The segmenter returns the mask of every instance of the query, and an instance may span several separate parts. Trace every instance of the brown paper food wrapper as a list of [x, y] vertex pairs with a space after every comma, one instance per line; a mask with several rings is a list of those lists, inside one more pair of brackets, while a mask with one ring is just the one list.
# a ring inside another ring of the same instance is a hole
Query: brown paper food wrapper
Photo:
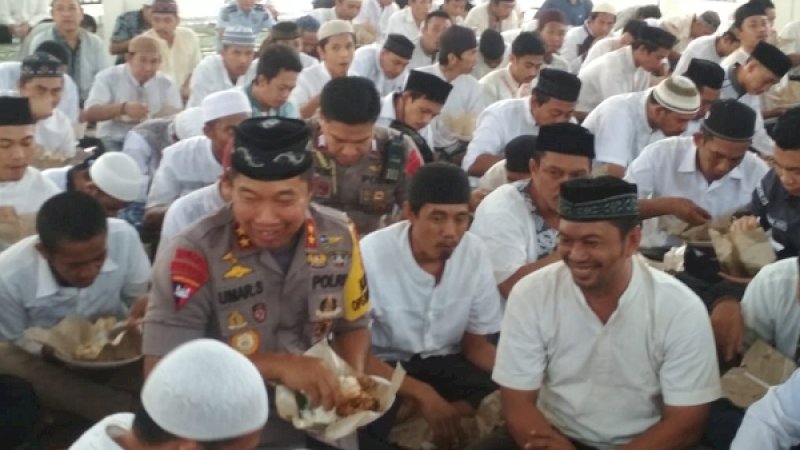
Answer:
[[720, 233], [727, 233], [732, 222], [732, 216], [726, 215], [703, 225], [693, 227], [689, 227], [685, 222], [675, 221], [664, 221], [665, 226], [662, 229], [673, 235], [677, 236], [684, 240], [688, 244], [695, 246], [711, 246], [711, 236], [710, 232], [713, 230]]
[[72, 316], [68, 316], [51, 329], [36, 327], [31, 328], [25, 331], [25, 338], [52, 347], [60, 356], [71, 360], [89, 362], [108, 362], [129, 360], [141, 356], [141, 333], [128, 331], [122, 337], [119, 343], [115, 345], [106, 339], [108, 330], [119, 322], [113, 318], [102, 318], [93, 323], [83, 318]]
[[80, 150], [76, 151], [75, 155], [69, 158], [60, 155], [56, 155], [46, 152], [40, 148], [35, 159], [30, 164], [31, 166], [40, 170], [44, 170], [53, 168], [57, 168], [76, 165], [84, 161], [90, 154]]
[[721, 233], [712, 229], [710, 233], [714, 249], [722, 271], [731, 276], [748, 278], [755, 276], [762, 267], [775, 261], [776, 255], [767, 235], [763, 229], [759, 228], [751, 230], [738, 230], [725, 233]]
[[455, 137], [463, 141], [471, 141], [476, 125], [477, 115], [471, 112], [467, 112], [459, 115], [449, 114], [443, 114], [442, 119], [449, 132]]
[[783, 383], [790, 377], [797, 367], [794, 362], [763, 341], [758, 340], [748, 349], [743, 358], [741, 366], [731, 369], [722, 377], [721, 381], [723, 396], [739, 407], [746, 408], [763, 397], [769, 388]]
[[35, 225], [36, 213], [31, 213], [18, 215], [14, 207], [10, 206], [2, 206], [0, 209], [0, 250], [7, 248], [26, 237], [36, 234]]
[[[395, 400], [397, 392], [405, 376], [405, 371], [399, 364], [393, 374], [391, 380], [387, 380], [377, 377], [372, 377], [376, 384], [374, 390], [368, 393], [378, 400], [380, 406], [378, 411], [361, 411], [346, 417], [340, 417], [331, 412], [324, 412], [317, 408], [318, 421], [309, 417], [312, 411], [310, 405], [303, 405], [303, 411], [298, 401], [298, 394], [279, 384], [276, 388], [276, 397], [275, 402], [279, 416], [293, 424], [295, 428], [303, 430], [323, 441], [331, 444], [352, 434], [362, 427], [378, 419], [390, 409]], [[321, 359], [337, 376], [354, 376], [355, 372], [348, 364], [337, 355], [324, 339], [306, 351], [303, 355]]]

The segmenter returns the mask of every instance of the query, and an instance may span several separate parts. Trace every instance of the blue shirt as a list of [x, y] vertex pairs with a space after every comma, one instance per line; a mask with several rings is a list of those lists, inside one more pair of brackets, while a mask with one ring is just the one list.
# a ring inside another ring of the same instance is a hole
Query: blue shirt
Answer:
[[764, 397], [749, 407], [743, 421], [731, 446], [731, 450], [772, 450], [787, 449], [800, 443], [800, 371], [795, 371], [791, 378], [784, 384], [770, 389]]
[[300, 117], [299, 112], [296, 107], [291, 101], [287, 101], [282, 105], [280, 107], [267, 110], [264, 110], [262, 106], [254, 96], [252, 92], [252, 84], [242, 88], [250, 103], [254, 117], [273, 116], [299, 119]]
[[575, 26], [580, 26], [589, 18], [593, 5], [591, 0], [546, 0], [539, 9], [540, 12], [546, 9], [556, 9], [561, 11], [565, 14], [570, 25]]
[[221, 8], [217, 22], [217, 28], [222, 29], [233, 26], [243, 27], [252, 29], [253, 33], [257, 34], [272, 27], [274, 21], [269, 11], [262, 4], [256, 4], [251, 11], [246, 12], [241, 9], [236, 1], [234, 1]]

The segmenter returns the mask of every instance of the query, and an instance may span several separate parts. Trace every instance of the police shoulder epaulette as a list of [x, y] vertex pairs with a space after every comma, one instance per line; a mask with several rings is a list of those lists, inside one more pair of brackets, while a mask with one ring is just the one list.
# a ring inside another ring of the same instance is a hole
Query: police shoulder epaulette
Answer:
[[253, 9], [256, 11], [266, 11], [266, 9], [264, 5], [262, 4], [255, 4]]

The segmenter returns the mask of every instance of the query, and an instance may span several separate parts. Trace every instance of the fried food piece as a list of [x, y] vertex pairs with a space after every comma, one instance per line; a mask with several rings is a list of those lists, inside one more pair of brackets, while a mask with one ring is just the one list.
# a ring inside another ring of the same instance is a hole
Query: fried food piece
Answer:
[[341, 377], [340, 381], [342, 386], [342, 391], [344, 395], [344, 399], [336, 406], [336, 413], [341, 417], [346, 417], [361, 411], [377, 411], [381, 408], [378, 399], [370, 393], [376, 386], [375, 381], [371, 378], [366, 376], [354, 377]]

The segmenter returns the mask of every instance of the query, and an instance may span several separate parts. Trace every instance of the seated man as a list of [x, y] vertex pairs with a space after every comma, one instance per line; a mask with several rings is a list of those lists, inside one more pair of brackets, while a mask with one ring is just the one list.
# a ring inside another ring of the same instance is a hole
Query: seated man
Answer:
[[392, 366], [400, 362], [408, 373], [400, 389], [400, 396], [416, 403], [438, 438], [452, 442], [458, 440], [457, 426], [459, 418], [473, 416], [484, 397], [497, 389], [489, 377], [494, 364], [495, 347], [487, 337], [499, 332], [502, 318], [501, 305], [487, 253], [479, 238], [468, 232], [470, 218], [469, 207], [470, 190], [468, 177], [460, 168], [444, 163], [423, 166], [410, 180], [408, 198], [403, 207], [407, 219], [366, 236], [360, 244], [372, 302], [372, 354], [367, 367], [368, 372], [387, 378], [391, 378]]
[[636, 256], [641, 235], [635, 186], [613, 177], [571, 180], [561, 186], [558, 252], [563, 260], [522, 279], [510, 296], [503, 322], [493, 378], [500, 386], [506, 428], [512, 442], [500, 448], [570, 448], [579, 447], [684, 450], [697, 444], [708, 413], [708, 404], [720, 396], [720, 384], [712, 333], [701, 301], [687, 288], [668, 274], [650, 268]]
[[378, 41], [384, 40], [387, 34], [388, 24], [393, 14], [401, 9], [393, 0], [364, 0], [362, 4], [359, 14], [354, 20], [355, 24], [360, 25], [374, 32]]
[[316, 8], [310, 12], [310, 16], [317, 20], [321, 26], [331, 21], [336, 20], [345, 21], [349, 23], [359, 15], [363, 0], [335, 0], [335, 3], [333, 7], [325, 8]]
[[469, 11], [464, 22], [464, 26], [474, 30], [476, 34], [480, 34], [489, 29], [499, 32], [520, 28], [521, 23], [521, 19], [516, 9], [516, 0], [490, 0], [486, 2], [479, 2]]
[[221, 40], [222, 49], [220, 53], [205, 57], [195, 69], [192, 75], [190, 93], [187, 107], [200, 106], [204, 98], [210, 94], [243, 85], [245, 80], [245, 75], [254, 59], [256, 37], [249, 28], [239, 27], [229, 27], [223, 32]]
[[474, 136], [468, 147], [467, 152], [462, 162], [462, 167], [472, 176], [479, 177], [500, 160], [505, 147], [511, 140], [520, 135], [537, 135], [540, 127], [571, 121], [581, 86], [581, 82], [576, 76], [564, 71], [546, 68], [541, 70], [536, 87], [532, 90], [532, 95], [525, 98], [505, 100], [489, 106], [479, 117]]
[[252, 0], [234, 0], [223, 5], [219, 12], [216, 24], [218, 36], [223, 41], [225, 30], [230, 27], [246, 27], [253, 35], [257, 35], [262, 32], [270, 30], [275, 22], [274, 17], [274, 10], [271, 6], [271, 1], [265, 5]]
[[355, 51], [353, 60], [348, 72], [349, 76], [361, 76], [373, 81], [381, 97], [400, 91], [408, 75], [408, 64], [413, 53], [414, 43], [404, 36], [397, 34], [389, 34], [381, 47], [377, 44], [364, 46]]
[[295, 21], [300, 32], [301, 44], [300, 52], [319, 60], [318, 49], [318, 32], [320, 28], [320, 23], [314, 18], [309, 15], [306, 15], [299, 18]]
[[460, 160], [474, 131], [476, 119], [485, 107], [478, 81], [470, 73], [475, 63], [477, 44], [474, 34], [471, 30], [460, 26], [452, 26], [442, 33], [440, 41], [440, 51], [437, 64], [420, 68], [418, 70], [432, 74], [450, 83], [453, 87], [439, 115], [431, 124], [435, 149], [441, 158], [454, 161]]
[[143, 35], [135, 38], [131, 41], [125, 64], [112, 67], [101, 72], [95, 80], [84, 110], [86, 120], [98, 122], [96, 136], [102, 140], [107, 151], [121, 151], [127, 133], [137, 124], [142, 122], [153, 116], [170, 115], [183, 109], [183, 102], [177, 87], [171, 78], [159, 70], [161, 63], [157, 42], [152, 38]]
[[317, 46], [321, 63], [304, 69], [297, 78], [297, 85], [292, 89], [289, 101], [297, 107], [302, 118], [307, 119], [315, 115], [319, 107], [321, 92], [326, 83], [332, 79], [346, 76], [354, 56], [355, 44], [355, 33], [352, 25], [348, 22], [340, 20], [333, 20], [325, 23], [321, 26], [318, 35], [319, 40]]
[[35, 53], [23, 59], [21, 69], [20, 78], [17, 86], [20, 96], [28, 98], [35, 123], [35, 139], [41, 155], [49, 155], [57, 158], [68, 159], [75, 155], [78, 142], [75, 137], [73, 125], [69, 118], [57, 107], [61, 99], [64, 84], [63, 67], [60, 61], [50, 54], [44, 53]]
[[625, 180], [637, 185], [642, 217], [671, 216], [644, 221], [642, 245], [646, 247], [677, 246], [682, 242], [665, 231], [675, 227], [675, 215], [684, 222], [696, 224], [719, 218], [737, 211], [749, 203], [753, 191], [769, 169], [766, 163], [748, 150], [754, 133], [755, 112], [745, 105], [733, 100], [722, 100], [713, 105], [699, 132], [690, 137], [671, 137], [648, 145], [627, 169]]
[[699, 14], [684, 14], [662, 18], [659, 23], [660, 27], [673, 35], [677, 38], [675, 44], [671, 49], [670, 60], [674, 62], [678, 61], [683, 53], [691, 42], [699, 38], [715, 34], [720, 24], [720, 18], [717, 12], [710, 10]]
[[269, 35], [262, 43], [257, 53], [257, 56], [252, 63], [245, 77], [249, 82], [255, 78], [255, 74], [259, 59], [259, 55], [263, 54], [266, 49], [278, 44], [282, 44], [295, 49], [298, 53], [303, 69], [319, 64], [319, 60], [302, 51], [303, 47], [302, 37], [304, 33], [296, 22], [282, 21], [274, 25], [270, 31]]
[[386, 28], [382, 31], [387, 34], [400, 34], [411, 40], [415, 39], [419, 36], [421, 28], [427, 15], [431, 9], [432, 0], [407, 0], [403, 8], [399, 8], [391, 15], [386, 24]]
[[589, 131], [576, 124], [566, 123], [541, 127], [529, 164], [530, 180], [523, 180], [497, 188], [482, 201], [475, 214], [471, 229], [486, 244], [492, 263], [496, 282], [502, 295], [507, 298], [515, 284], [525, 276], [558, 260], [558, 254], [554, 253], [557, 242], [559, 188], [562, 183], [570, 179], [586, 176], [591, 172], [591, 162], [594, 157], [594, 138]]
[[225, 344], [210, 339], [197, 339], [170, 352], [147, 379], [140, 394], [142, 407], [137, 408], [135, 413], [125, 412], [106, 417], [87, 431], [71, 446], [69, 450], [116, 450], [162, 446], [172, 443], [200, 448], [249, 449], [257, 445], [260, 434], [268, 418], [269, 401], [263, 380], [254, 365], [247, 358]]
[[241, 91], [234, 89], [215, 93], [206, 97], [202, 104], [204, 129], [204, 135], [181, 141], [165, 149], [162, 161], [154, 175], [147, 199], [143, 227], [153, 231], [160, 230], [167, 207], [176, 199], [190, 192], [214, 183], [222, 174], [222, 162], [225, 149], [232, 143], [233, 131], [237, 125], [250, 116], [251, 112], [247, 99]]
[[800, 403], [800, 371], [795, 371], [791, 378], [781, 385], [770, 389], [764, 397], [749, 407], [747, 413], [731, 446], [731, 450], [746, 450], [754, 448], [765, 450], [778, 450], [792, 448], [800, 443], [800, 412], [797, 407]]
[[451, 84], [432, 74], [416, 70], [412, 70], [409, 74], [403, 91], [385, 96], [382, 101], [381, 110], [378, 125], [396, 130], [411, 138], [426, 163], [434, 161], [435, 157], [432, 131], [429, 125], [434, 118], [438, 116], [452, 89]]
[[[509, 142], [506, 146], [504, 152], [504, 159], [496, 163], [480, 178], [477, 188], [473, 192], [473, 199], [479, 199], [478, 202], [491, 192], [503, 185], [530, 178], [529, 164], [536, 147], [537, 137], [533, 135], [520, 135]], [[477, 208], [477, 204], [473, 206]]]
[[685, 71], [682, 75], [691, 80], [697, 89], [701, 100], [700, 107], [696, 115], [690, 122], [684, 135], [688, 135], [693, 134], [699, 131], [712, 105], [719, 100], [724, 76], [724, 70], [716, 63], [711, 61], [699, 59], [693, 59]]
[[498, 68], [480, 79], [485, 104], [490, 105], [501, 100], [523, 97], [530, 91], [530, 85], [538, 75], [540, 69], [544, 63], [545, 48], [543, 42], [534, 34], [530, 32], [519, 33], [512, 43], [510, 61], [507, 67]]
[[675, 42], [675, 37], [662, 29], [655, 27], [646, 26], [641, 28], [636, 38], [632, 44], [609, 53], [598, 58], [590, 64], [583, 66], [579, 74], [582, 83], [582, 87], [576, 108], [579, 120], [584, 118], [604, 100], [615, 95], [643, 91], [650, 87], [651, 75], [661, 76], [665, 73], [665, 60], [671, 48]]
[[289, 118], [299, 118], [299, 112], [296, 105], [289, 100], [291, 94], [297, 84], [299, 74], [304, 70], [296, 50], [283, 45], [269, 46], [261, 53], [253, 81], [249, 84], [241, 88], [247, 96], [255, 116], [275, 116]]
[[133, 394], [92, 380], [59, 364], [52, 364], [52, 349], [24, 337], [25, 330], [31, 327], [51, 328], [70, 315], [92, 320], [102, 317], [136, 320], [143, 315], [150, 265], [136, 231], [125, 222], [107, 217], [100, 203], [83, 192], [65, 192], [52, 197], [42, 207], [37, 216], [36, 227], [38, 235], [26, 238], [0, 254], [0, 312], [0, 353], [0, 372], [17, 376], [31, 382], [44, 406], [55, 410], [71, 412], [89, 420], [99, 420], [111, 413], [129, 410], [133, 405]]
[[128, 53], [128, 45], [133, 38], [146, 31], [151, 27], [152, 4], [153, 0], [146, 0], [139, 9], [132, 10], [124, 12], [117, 17], [110, 40], [110, 51], [111, 55], [117, 55], [116, 63], [120, 64], [124, 63], [124, 55]]
[[700, 97], [693, 82], [686, 77], [674, 75], [664, 80], [654, 88], [639, 92], [617, 95], [605, 100], [588, 115], [583, 125], [596, 135], [596, 143], [597, 163], [603, 165], [602, 170], [611, 175], [622, 178], [628, 165], [635, 159], [647, 145], [670, 136], [678, 136], [685, 132], [690, 121], [694, 119], [700, 107]]
[[589, 50], [593, 44], [609, 35], [617, 20], [617, 13], [616, 9], [612, 4], [605, 2], [598, 2], [593, 5], [590, 15], [581, 26], [572, 27], [566, 34], [563, 45], [559, 55], [569, 63], [571, 72], [577, 74], [580, 70], [584, 60]]
[[758, 44], [767, 40], [769, 36], [770, 26], [766, 8], [764, 4], [758, 1], [750, 1], [743, 4], [736, 9], [734, 13], [734, 21], [731, 27], [731, 30], [739, 42], [738, 48], [725, 58], [719, 63], [725, 68], [738, 64], [744, 64], [751, 55]]
[[409, 70], [413, 70], [433, 64], [438, 60], [438, 54], [440, 46], [439, 40], [442, 33], [453, 24], [452, 19], [445, 12], [436, 10], [429, 13], [424, 20], [419, 36], [411, 41], [416, 45], [408, 66]]
[[317, 178], [312, 195], [312, 201], [347, 213], [361, 236], [381, 228], [395, 219], [394, 215], [405, 201], [407, 178], [421, 166], [422, 160], [411, 139], [393, 130], [375, 126], [380, 110], [380, 99], [372, 83], [364, 77], [344, 77], [329, 82], [322, 91], [319, 122], [311, 126], [313, 139], [308, 142], [308, 149], [313, 155], [313, 169]]
[[543, 42], [545, 46], [544, 65], [543, 67], [547, 67], [567, 71], [571, 70], [569, 64], [564, 58], [559, 55], [559, 51], [563, 45], [568, 26], [566, 15], [562, 11], [555, 9], [550, 9], [544, 10], [540, 9], [537, 18], [536, 32]]
[[771, 155], [774, 146], [774, 142], [765, 129], [761, 103], [761, 97], [769, 88], [778, 83], [791, 67], [791, 59], [776, 47], [761, 41], [753, 50], [751, 55], [744, 64], [736, 63], [732, 65], [723, 67], [726, 71], [726, 77], [721, 90], [720, 99], [735, 99], [749, 106], [757, 112], [756, 133], [752, 145], [755, 150], [764, 155]]
[[698, 38], [689, 43], [675, 67], [673, 73], [681, 74], [687, 70], [688, 66], [692, 59], [704, 59], [718, 64], [738, 48], [739, 42], [735, 35], [729, 30], [719, 35], [711, 35]]
[[471, 72], [472, 76], [479, 80], [493, 71], [499, 68], [505, 68], [509, 62], [508, 47], [502, 35], [498, 32], [489, 28], [481, 34], [478, 39], [478, 48], [474, 65]]
[[592, 44], [582, 65], [587, 66], [593, 61], [599, 57], [630, 45], [636, 40], [640, 30], [644, 27], [648, 26], [646, 22], [636, 19], [630, 19], [622, 29], [620, 35], [616, 35], [608, 36]]

